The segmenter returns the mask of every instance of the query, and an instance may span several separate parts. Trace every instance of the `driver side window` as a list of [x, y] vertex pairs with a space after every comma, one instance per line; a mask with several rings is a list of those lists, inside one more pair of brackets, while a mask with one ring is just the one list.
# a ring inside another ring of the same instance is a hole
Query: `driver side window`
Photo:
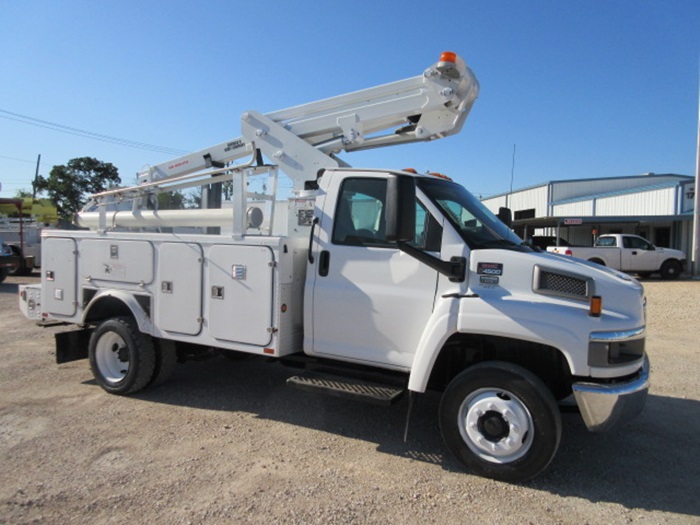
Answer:
[[343, 184], [336, 211], [332, 240], [333, 244], [355, 245], [378, 244], [386, 244], [384, 215], [386, 198], [386, 181], [379, 179], [347, 179]]
[[[333, 244], [363, 246], [395, 247], [395, 243], [387, 242], [385, 228], [386, 190], [386, 180], [380, 179], [357, 179], [348, 179], [343, 182], [340, 196], [337, 204], [332, 239]], [[416, 199], [416, 227], [414, 239], [410, 244], [419, 249], [430, 251], [440, 251], [442, 232], [442, 227], [420, 202]]]

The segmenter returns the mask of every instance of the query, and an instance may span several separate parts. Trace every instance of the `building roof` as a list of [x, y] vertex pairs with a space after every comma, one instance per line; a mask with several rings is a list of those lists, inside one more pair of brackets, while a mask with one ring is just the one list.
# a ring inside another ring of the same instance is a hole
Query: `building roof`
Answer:
[[551, 202], [552, 205], [558, 205], [595, 199], [618, 196], [626, 195], [643, 192], [676, 187], [678, 185], [678, 181], [669, 181], [650, 185], [626, 188], [612, 191], [588, 194], [564, 199]]
[[[674, 174], [662, 174], [650, 173], [648, 174], [613, 177], [601, 177], [570, 179], [564, 179], [552, 180], [538, 184], [517, 189], [510, 192], [504, 192], [485, 197], [481, 200], [488, 200], [524, 191], [540, 188], [546, 186], [559, 184], [588, 183], [598, 181], [627, 180], [638, 179], [641, 181], [649, 181], [650, 179], [669, 178], [669, 177], [676, 178], [678, 182], [694, 181], [693, 176]], [[646, 184], [643, 186], [629, 188], [629, 190], [636, 191], [640, 188], [646, 186], [655, 185], [653, 184]], [[583, 197], [577, 200], [583, 200], [587, 197]], [[676, 183], [668, 183], [672, 185]]]

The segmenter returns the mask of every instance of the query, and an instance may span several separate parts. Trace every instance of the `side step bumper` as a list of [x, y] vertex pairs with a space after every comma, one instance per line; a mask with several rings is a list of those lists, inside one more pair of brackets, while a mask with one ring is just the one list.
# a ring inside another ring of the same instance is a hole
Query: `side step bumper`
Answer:
[[307, 373], [303, 375], [287, 378], [287, 384], [307, 391], [311, 391], [349, 399], [353, 399], [383, 405], [389, 405], [397, 401], [406, 390], [396, 386], [331, 375]]

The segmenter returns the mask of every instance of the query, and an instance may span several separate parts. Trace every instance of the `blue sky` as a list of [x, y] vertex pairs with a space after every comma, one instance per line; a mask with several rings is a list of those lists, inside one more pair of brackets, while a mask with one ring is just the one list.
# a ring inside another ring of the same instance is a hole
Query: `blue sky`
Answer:
[[124, 182], [130, 184], [143, 165], [164, 162], [174, 155], [121, 146], [61, 133], [7, 118], [9, 112], [109, 136], [191, 152], [240, 135], [240, 114], [249, 109], [267, 112], [421, 74], [446, 49], [461, 54], [478, 77], [482, 91], [461, 133], [444, 140], [344, 155], [345, 160], [357, 167], [413, 168], [446, 173], [479, 196], [508, 191], [515, 144], [514, 189], [550, 180], [660, 173], [694, 174], [698, 118], [698, 81], [700, 66], [700, 3], [696, 0], [543, 1], [419, 2], [409, 0], [368, 2], [240, 1], [34, 1], [0, 0], [0, 197], [12, 197], [18, 189], [30, 189], [38, 153], [42, 155], [41, 175], [74, 157], [91, 156], [116, 165]]

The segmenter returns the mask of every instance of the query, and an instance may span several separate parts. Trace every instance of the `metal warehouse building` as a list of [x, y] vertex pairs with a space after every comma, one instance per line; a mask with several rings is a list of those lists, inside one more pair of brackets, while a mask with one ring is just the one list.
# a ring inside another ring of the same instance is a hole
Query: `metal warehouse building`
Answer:
[[551, 181], [543, 184], [490, 197], [483, 200], [484, 205], [496, 214], [500, 207], [510, 207], [513, 213], [513, 228], [521, 237], [526, 239], [534, 235], [556, 235], [575, 245], [591, 246], [596, 235], [608, 233], [627, 233], [640, 235], [658, 246], [680, 249], [690, 254], [692, 247], [692, 227], [695, 184], [693, 177], [683, 175], [650, 173], [638, 176]]

